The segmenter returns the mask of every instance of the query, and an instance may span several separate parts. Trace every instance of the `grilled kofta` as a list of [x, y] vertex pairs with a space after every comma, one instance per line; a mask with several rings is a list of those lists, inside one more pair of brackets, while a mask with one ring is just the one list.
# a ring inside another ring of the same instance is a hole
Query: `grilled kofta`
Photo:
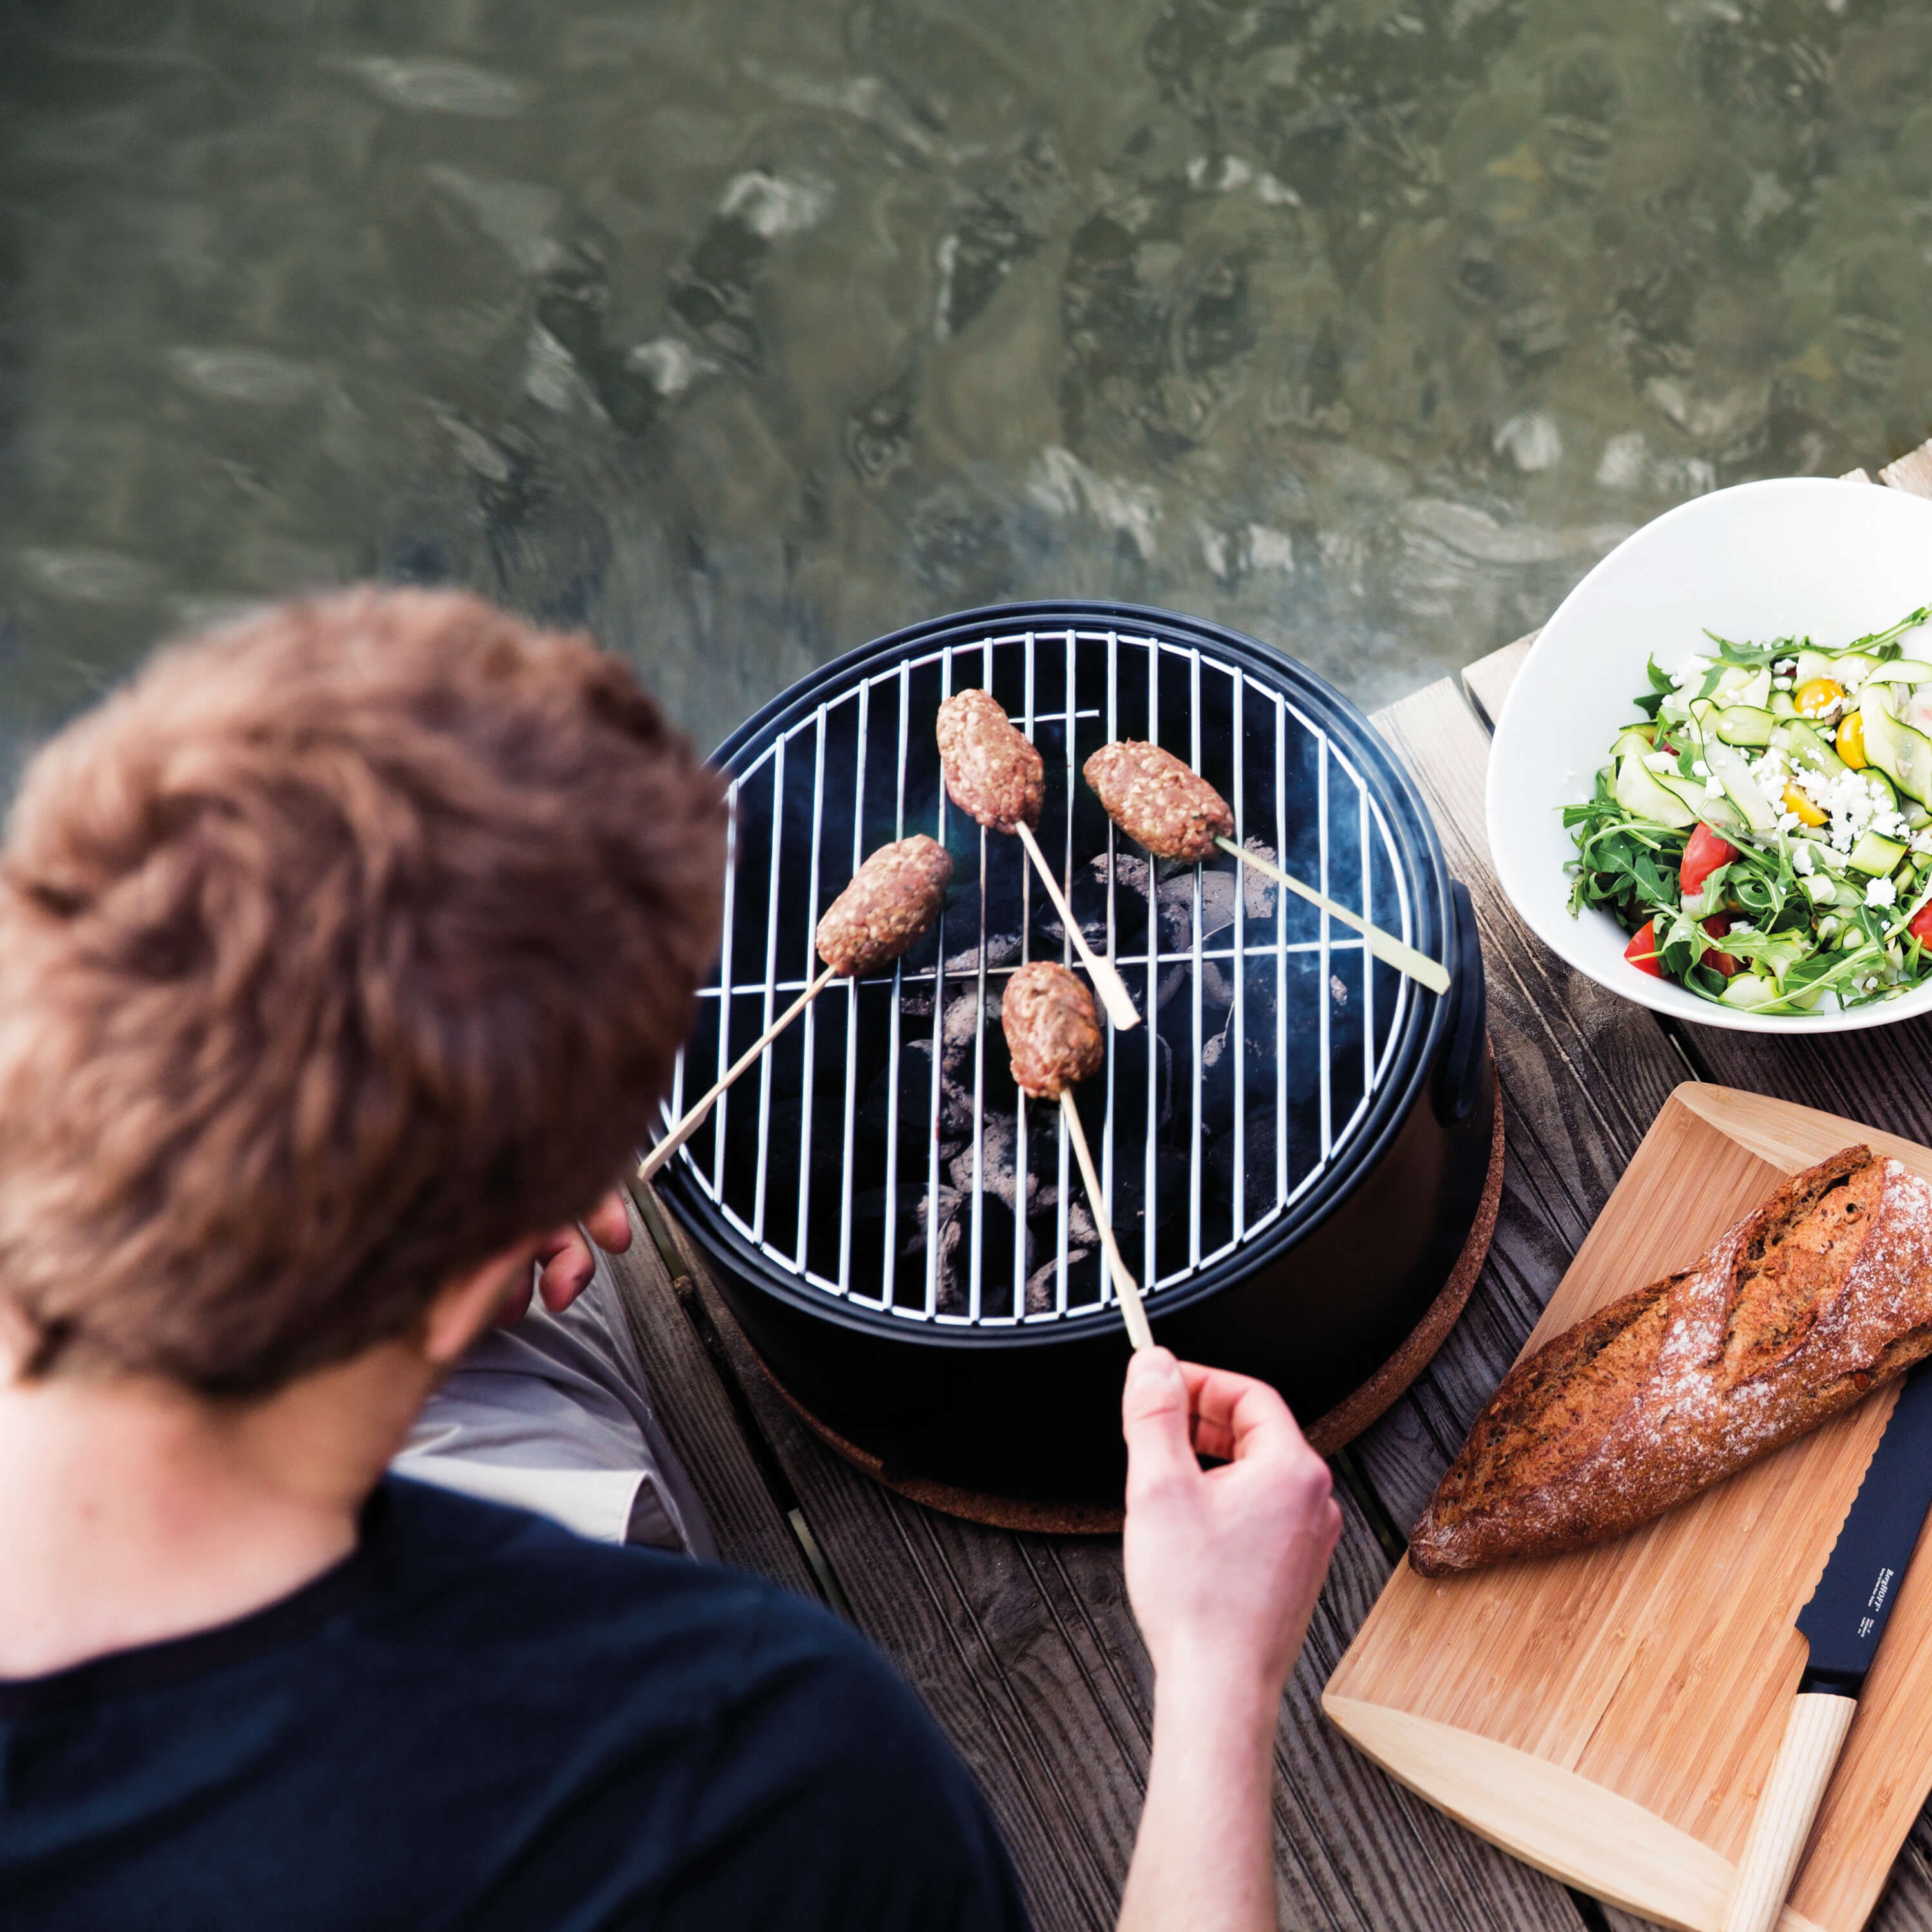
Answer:
[[1021, 968], [1008, 982], [1003, 1000], [1002, 1023], [1011, 1055], [1013, 1080], [1023, 1091], [1035, 1098], [1055, 1099], [1063, 1090], [1096, 1072], [1104, 1060], [1105, 1040], [1094, 997], [1086, 985], [1064, 966], [1049, 962], [1033, 962]]
[[819, 956], [836, 974], [855, 976], [874, 970], [903, 954], [928, 928], [939, 914], [952, 872], [952, 862], [945, 848], [926, 835], [916, 834], [880, 848], [872, 854], [819, 921], [815, 936]]
[[1216, 837], [1232, 837], [1235, 826], [1232, 811], [1219, 793], [1183, 760], [1153, 743], [1126, 740], [1105, 746], [1086, 760], [1083, 775], [1115, 824], [1144, 848], [1159, 856], [1194, 863], [1213, 856]]
[[955, 804], [988, 829], [1012, 834], [1021, 824], [1037, 826], [1044, 796], [1043, 764], [1040, 752], [1013, 726], [998, 702], [982, 688], [972, 688], [958, 692], [941, 704], [937, 717], [936, 735], [946, 789]]

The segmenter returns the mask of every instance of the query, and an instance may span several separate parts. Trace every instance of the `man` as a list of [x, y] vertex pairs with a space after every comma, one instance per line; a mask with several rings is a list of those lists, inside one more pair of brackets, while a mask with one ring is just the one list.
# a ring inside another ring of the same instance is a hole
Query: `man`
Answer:
[[[600, 1544], [521, 1511], [386, 1472], [439, 1383], [468, 1390], [453, 1414], [430, 1409], [409, 1467], [449, 1450], [463, 1488], [489, 1488], [526, 1358], [493, 1356], [492, 1324], [526, 1305], [540, 1259], [547, 1309], [514, 1331], [595, 1411], [596, 1336], [569, 1329], [591, 1257], [567, 1232], [622, 1170], [667, 1077], [717, 934], [722, 830], [718, 788], [615, 659], [455, 596], [365, 592], [278, 609], [170, 655], [44, 750], [27, 775], [0, 862], [0, 1921], [19, 1929], [728, 1927], [1012, 1928], [1025, 1922], [1012, 1872], [973, 1784], [903, 1685], [844, 1626], [758, 1579], [634, 1545], [695, 1544], [680, 1485], [634, 1480], [572, 1492]], [[1340, 1524], [1325, 1474], [1271, 1390], [1150, 1354], [1129, 1375], [1127, 1582], [1157, 1672], [1154, 1762], [1122, 1924], [1245, 1931], [1274, 1923], [1268, 1812], [1275, 1709]], [[602, 1406], [614, 1442], [650, 1420], [640, 1393]], [[623, 1454], [589, 1448], [565, 1465], [592, 1474]]]

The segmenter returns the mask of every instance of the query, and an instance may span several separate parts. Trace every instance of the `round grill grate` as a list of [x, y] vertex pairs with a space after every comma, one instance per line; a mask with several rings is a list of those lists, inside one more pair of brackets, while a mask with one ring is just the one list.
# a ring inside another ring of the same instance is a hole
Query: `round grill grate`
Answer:
[[1441, 957], [1447, 886], [1438, 849], [1412, 787], [1352, 706], [1301, 669], [1251, 640], [1153, 610], [1070, 604], [998, 609], [917, 627], [830, 665], [744, 726], [719, 752], [734, 805], [722, 951], [665, 1117], [716, 1077], [816, 972], [815, 917], [878, 844], [922, 830], [949, 846], [956, 874], [943, 921], [887, 974], [832, 985], [730, 1092], [664, 1172], [664, 1182], [766, 1285], [848, 1322], [1012, 1336], [1112, 1316], [1113, 1295], [1058, 1111], [1016, 1093], [998, 1016], [1004, 981], [1025, 960], [1074, 956], [1016, 839], [984, 832], [945, 799], [932, 729], [943, 698], [970, 684], [990, 688], [1045, 757], [1048, 798], [1038, 835], [1090, 943], [1117, 964], [1144, 1024], [1111, 1035], [1107, 1066], [1077, 1096], [1124, 1250], [1159, 1309], [1317, 1214], [1419, 1078], [1436, 1004], [1366, 954], [1358, 935], [1227, 856], [1201, 868], [1154, 861], [1113, 827], [1079, 774], [1089, 753], [1118, 736], [1155, 740], [1199, 769], [1233, 803], [1238, 840], [1426, 951]]

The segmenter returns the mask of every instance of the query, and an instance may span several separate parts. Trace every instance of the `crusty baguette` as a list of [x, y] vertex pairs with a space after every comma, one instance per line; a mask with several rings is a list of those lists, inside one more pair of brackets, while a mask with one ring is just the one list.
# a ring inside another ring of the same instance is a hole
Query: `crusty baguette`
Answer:
[[1862, 1145], [1846, 1148], [1794, 1178], [1724, 1233], [1698, 1264], [1602, 1307], [1510, 1370], [1417, 1525], [1408, 1554], [1416, 1570], [1434, 1576], [1574, 1548], [1626, 1532], [1811, 1429], [1932, 1351], [1932, 1184]]

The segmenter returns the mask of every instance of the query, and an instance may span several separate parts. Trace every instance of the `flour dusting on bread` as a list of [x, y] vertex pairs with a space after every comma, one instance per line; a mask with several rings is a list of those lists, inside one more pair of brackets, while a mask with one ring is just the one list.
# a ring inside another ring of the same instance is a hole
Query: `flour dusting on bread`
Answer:
[[1602, 1307], [1511, 1370], [1484, 1410], [1416, 1528], [1409, 1557], [1421, 1574], [1443, 1575], [1517, 1556], [1554, 1553], [1628, 1532], [1820, 1424], [1932, 1351], [1932, 1184], [1856, 1145], [1790, 1179], [1771, 1198], [1726, 1230], [1697, 1264]]

